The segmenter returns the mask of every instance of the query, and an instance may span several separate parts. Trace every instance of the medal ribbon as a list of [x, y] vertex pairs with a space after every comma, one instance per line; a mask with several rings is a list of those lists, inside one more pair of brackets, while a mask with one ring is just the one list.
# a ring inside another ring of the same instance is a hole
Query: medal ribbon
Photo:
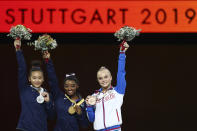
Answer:
[[37, 90], [39, 92], [39, 96], [37, 98], [37, 102], [41, 104], [42, 103], [44, 102], [44, 98], [41, 94], [45, 91], [43, 90], [45, 89], [41, 88]]
[[81, 99], [77, 104], [76, 101], [73, 100], [69, 98], [69, 96], [65, 94], [66, 98], [72, 103], [75, 105], [73, 106], [77, 105], [80, 106], [84, 101], [84, 99]]
[[40, 88], [40, 92], [39, 90], [40, 96], [44, 91], [44, 90], [41, 86]]

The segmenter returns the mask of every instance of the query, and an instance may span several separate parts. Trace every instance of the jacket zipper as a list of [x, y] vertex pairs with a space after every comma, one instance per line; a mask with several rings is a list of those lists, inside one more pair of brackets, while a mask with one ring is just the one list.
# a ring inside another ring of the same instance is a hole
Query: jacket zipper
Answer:
[[105, 113], [104, 100], [104, 96], [102, 99], [103, 111], [103, 116], [104, 128], [106, 128], [105, 121]]
[[117, 109], [116, 110], [118, 121], [119, 122], [120, 121]]

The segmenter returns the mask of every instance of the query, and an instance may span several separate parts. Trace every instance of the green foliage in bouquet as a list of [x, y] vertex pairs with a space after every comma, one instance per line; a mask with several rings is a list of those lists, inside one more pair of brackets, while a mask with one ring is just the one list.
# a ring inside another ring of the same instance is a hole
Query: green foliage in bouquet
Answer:
[[118, 41], [130, 41], [136, 37], [134, 36], [139, 36], [141, 29], [137, 30], [135, 28], [127, 26], [125, 26], [123, 27], [119, 30], [114, 33], [114, 35], [117, 39], [118, 37]]
[[12, 26], [10, 30], [10, 33], [6, 36], [12, 37], [14, 39], [19, 39], [30, 40], [32, 35], [31, 34], [32, 30], [28, 28], [27, 28], [23, 25], [15, 25], [17, 26]]
[[43, 52], [46, 51], [54, 49], [57, 47], [57, 43], [55, 39], [53, 39], [50, 35], [46, 34], [45, 34], [41, 36], [39, 36], [38, 40], [33, 41], [35, 42], [28, 43], [29, 46], [34, 46], [34, 50], [39, 50]]

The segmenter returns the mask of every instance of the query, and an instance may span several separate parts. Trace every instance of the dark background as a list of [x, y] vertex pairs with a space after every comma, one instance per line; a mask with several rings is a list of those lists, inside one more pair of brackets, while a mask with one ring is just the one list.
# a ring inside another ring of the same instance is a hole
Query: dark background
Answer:
[[[127, 87], [122, 108], [123, 123], [122, 128], [123, 131], [177, 131], [181, 130], [188, 131], [197, 131], [197, 108], [196, 104], [197, 96], [196, 94], [197, 90], [196, 78], [197, 70], [197, 52], [197, 34], [158, 34], [142, 34], [133, 41], [135, 45], [134, 48], [129, 48], [126, 59], [126, 73]], [[118, 46], [119, 44], [114, 37], [113, 34], [50, 34], [53, 38], [57, 40], [58, 46], [55, 50], [51, 51], [52, 56], [61, 87], [63, 88], [62, 81], [66, 73], [75, 72], [80, 81], [80, 90], [84, 98], [95, 90], [99, 88], [96, 78], [96, 73], [99, 68], [104, 65], [111, 70], [113, 78], [113, 85], [116, 85], [116, 78], [118, 54]], [[1, 103], [0, 109], [1, 117], [1, 131], [14, 131], [16, 127], [20, 113], [21, 108], [20, 107], [19, 94], [17, 86], [17, 67], [15, 51], [13, 45], [13, 40], [7, 37], [6, 34], [0, 34], [0, 61], [1, 59], [0, 70], [1, 93], [0, 97]], [[29, 67], [31, 60], [38, 59], [42, 60], [40, 53], [33, 50], [33, 48], [26, 45], [27, 41], [23, 41], [22, 47], [28, 68]], [[52, 127], [54, 126], [54, 121], [50, 121], [49, 130], [52, 131]], [[33, 34], [33, 41], [41, 34]], [[48, 89], [47, 78], [45, 78], [46, 82], [44, 86]], [[92, 129], [91, 125], [88, 129], [82, 130], [85, 131], [93, 130]]]

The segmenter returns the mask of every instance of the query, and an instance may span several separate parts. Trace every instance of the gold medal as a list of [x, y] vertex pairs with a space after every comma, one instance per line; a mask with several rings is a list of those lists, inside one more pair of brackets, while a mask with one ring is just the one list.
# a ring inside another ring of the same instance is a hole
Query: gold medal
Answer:
[[75, 113], [76, 112], [74, 106], [70, 106], [68, 110], [69, 114], [71, 114], [71, 115]]
[[73, 106], [70, 106], [68, 110], [69, 114], [71, 114], [71, 115], [75, 113], [76, 112], [75, 108], [75, 104], [76, 105], [80, 106], [84, 101], [84, 99], [81, 99], [77, 104], [74, 100], [70, 99], [65, 93], [65, 95], [70, 102], [74, 104]]

